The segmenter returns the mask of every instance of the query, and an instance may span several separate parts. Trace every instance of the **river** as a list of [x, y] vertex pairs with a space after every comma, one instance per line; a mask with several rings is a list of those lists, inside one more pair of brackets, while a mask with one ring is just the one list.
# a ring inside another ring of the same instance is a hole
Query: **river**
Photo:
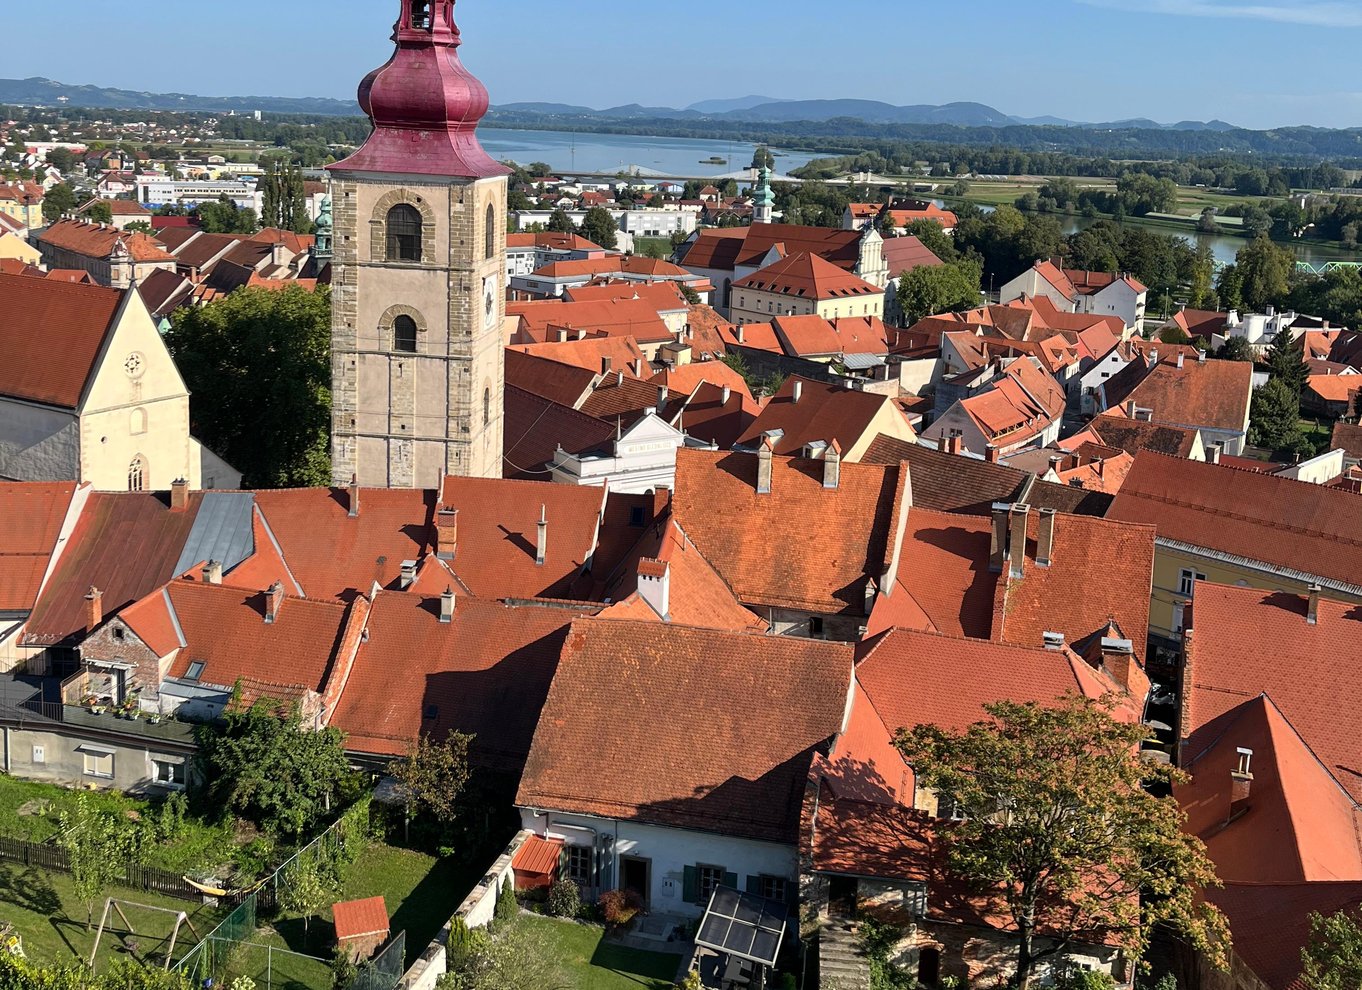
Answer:
[[[1161, 224], [1139, 224], [1149, 230], [1180, 237], [1195, 246], [1209, 244], [1213, 257], [1218, 264], [1228, 265], [1235, 262], [1237, 253], [1249, 243], [1247, 238], [1221, 234], [1208, 234], [1197, 232], [1182, 232]], [[1293, 250], [1298, 260], [1318, 266], [1330, 261], [1362, 261], [1362, 254], [1327, 245], [1297, 242], [1293, 244], [1280, 244]], [[1096, 221], [1088, 218], [1066, 217], [1061, 220], [1064, 233], [1069, 235], [1087, 227]]]
[[[753, 160], [756, 145], [742, 142], [631, 135], [501, 129], [484, 126], [479, 129], [479, 139], [486, 150], [495, 158], [527, 165], [532, 162], [543, 162], [558, 170], [570, 171], [615, 172], [633, 165], [670, 175], [713, 176], [747, 168]], [[808, 163], [816, 156], [773, 148], [777, 173], [785, 174]], [[723, 164], [707, 163], [711, 157], [724, 158]]]

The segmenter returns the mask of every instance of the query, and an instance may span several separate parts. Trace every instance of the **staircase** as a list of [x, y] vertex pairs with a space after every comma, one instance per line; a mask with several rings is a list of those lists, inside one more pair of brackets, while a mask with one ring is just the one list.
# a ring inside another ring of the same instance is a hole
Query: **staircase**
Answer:
[[828, 919], [820, 931], [819, 942], [820, 990], [868, 990], [870, 983], [870, 970], [869, 961], [859, 948], [857, 926], [854, 921]]

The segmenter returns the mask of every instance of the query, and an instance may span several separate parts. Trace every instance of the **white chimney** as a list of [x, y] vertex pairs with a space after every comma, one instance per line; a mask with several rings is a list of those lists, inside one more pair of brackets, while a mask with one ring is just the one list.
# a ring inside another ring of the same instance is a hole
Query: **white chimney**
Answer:
[[417, 561], [413, 560], [403, 560], [400, 566], [400, 590], [406, 590], [415, 582], [417, 575]]
[[668, 563], [645, 557], [638, 564], [638, 593], [645, 603], [662, 619], [670, 620], [669, 600], [670, 567]]
[[440, 617], [439, 621], [443, 624], [451, 624], [455, 609], [455, 595], [451, 586], [447, 586], [446, 591], [441, 595], [440, 610]]
[[792, 401], [797, 404], [800, 400], [802, 396], [802, 381], [796, 379], [793, 384], [792, 393]]
[[541, 516], [537, 525], [537, 538], [536, 565], [541, 566], [545, 563], [547, 546], [547, 530], [546, 505], [541, 505]]

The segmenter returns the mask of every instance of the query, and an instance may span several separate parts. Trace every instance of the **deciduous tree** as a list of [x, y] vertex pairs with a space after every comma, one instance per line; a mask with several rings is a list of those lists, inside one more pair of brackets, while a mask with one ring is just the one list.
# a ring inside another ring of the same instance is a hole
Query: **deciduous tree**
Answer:
[[410, 814], [428, 813], [443, 822], [451, 821], [456, 814], [459, 799], [470, 777], [468, 752], [474, 736], [452, 731], [441, 743], [435, 743], [425, 736], [421, 736], [410, 747], [406, 755], [390, 765], [389, 771], [399, 783]]
[[1317, 913], [1310, 916], [1311, 929], [1308, 943], [1302, 951], [1302, 981], [1312, 990], [1354, 990], [1362, 985], [1362, 917], [1357, 909], [1340, 911], [1328, 917]]
[[908, 326], [928, 316], [979, 305], [979, 268], [976, 264], [967, 260], [939, 266], [919, 266], [899, 278], [898, 300]]
[[[1069, 695], [1050, 706], [1002, 701], [983, 706], [988, 718], [960, 731], [925, 724], [898, 733], [897, 744], [923, 786], [950, 797], [965, 819], [941, 828], [949, 870], [968, 883], [1000, 894], [1018, 938], [1017, 984], [1027, 990], [1038, 959], [1059, 953], [1086, 933], [1101, 932], [1139, 958], [1156, 924], [1165, 923], [1222, 963], [1226, 936], [1223, 918], [1212, 905], [1197, 902], [1197, 890], [1219, 883], [1201, 842], [1183, 830], [1185, 816], [1172, 796], [1156, 797], [1145, 787], [1152, 783], [1166, 787], [1182, 777], [1176, 769], [1142, 762], [1137, 747], [1150, 734], [1144, 726], [1113, 717], [1112, 703]], [[1046, 932], [1048, 945], [1038, 949], [1037, 932]]]
[[94, 903], [108, 888], [119, 880], [132, 852], [133, 842], [127, 823], [107, 814], [95, 810], [86, 795], [79, 795], [73, 808], [61, 815], [56, 843], [68, 856], [69, 871], [76, 894], [87, 906], [87, 930], [91, 928]]

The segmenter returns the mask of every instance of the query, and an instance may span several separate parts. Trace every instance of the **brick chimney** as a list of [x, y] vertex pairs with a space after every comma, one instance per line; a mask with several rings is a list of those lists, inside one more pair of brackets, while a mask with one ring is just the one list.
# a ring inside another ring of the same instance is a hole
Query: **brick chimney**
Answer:
[[772, 465], [773, 451], [769, 437], [763, 437], [757, 452], [757, 475], [756, 490], [758, 494], [769, 494], [772, 489], [772, 477], [773, 469]]
[[458, 509], [451, 509], [441, 506], [437, 508], [435, 520], [436, 526], [436, 535], [435, 546], [437, 558], [446, 561], [451, 561], [455, 559], [458, 531]]
[[1307, 609], [1307, 623], [1311, 625], [1318, 625], [1319, 606], [1322, 589], [1320, 585], [1312, 583], [1308, 588]]
[[670, 621], [669, 604], [670, 567], [668, 563], [650, 558], [643, 558], [638, 564], [638, 593], [645, 603], [661, 618]]
[[173, 481], [171, 485], [171, 511], [181, 512], [187, 509], [188, 505], [189, 486], [187, 480], [181, 478]]
[[102, 606], [102, 591], [92, 585], [85, 598], [85, 624], [87, 633], [93, 632], [102, 622], [103, 617]]
[[985, 454], [985, 460], [989, 463], [998, 463], [1000, 459], [1001, 453], [1000, 449], [995, 445], [990, 443], [986, 445]]
[[445, 592], [441, 595], [440, 604], [440, 616], [439, 621], [443, 624], [451, 624], [455, 609], [455, 595], [451, 586], [447, 586]]
[[266, 624], [272, 624], [276, 621], [282, 606], [284, 598], [284, 589], [281, 582], [275, 581], [265, 593], [265, 609], [264, 620]]
[[1057, 520], [1057, 511], [1052, 508], [1041, 508], [1039, 516], [1038, 542], [1036, 554], [1036, 562], [1038, 566], [1048, 567], [1052, 564], [1055, 532]]
[[1010, 563], [1009, 574], [1011, 578], [1018, 579], [1024, 576], [1025, 562], [1025, 552], [1027, 537], [1027, 524], [1030, 508], [1026, 503], [1013, 504], [1009, 527], [1009, 557]]
[[1236, 768], [1231, 773], [1230, 801], [1226, 821], [1226, 825], [1246, 813], [1251, 792], [1251, 785], [1254, 779], [1251, 769], [1252, 750], [1240, 746], [1237, 750], [1238, 761]]
[[360, 488], [358, 482], [357, 475], [353, 475], [348, 488], [348, 518], [358, 518], [360, 511]]
[[958, 429], [951, 429], [945, 441], [945, 449], [948, 454], [959, 456], [963, 451], [963, 431]]
[[990, 571], [994, 573], [1001, 573], [1006, 553], [1008, 526], [1008, 518], [1010, 506], [1004, 503], [994, 503], [992, 507], [992, 529], [990, 551]]
[[824, 457], [823, 488], [835, 490], [839, 488], [840, 482], [841, 450], [835, 438], [827, 446]]
[[222, 563], [218, 561], [209, 559], [202, 570], [202, 582], [205, 584], [222, 585], [223, 571]]
[[546, 506], [541, 504], [541, 515], [537, 525], [537, 536], [536, 565], [541, 566], [545, 563], [547, 547], [547, 529]]

